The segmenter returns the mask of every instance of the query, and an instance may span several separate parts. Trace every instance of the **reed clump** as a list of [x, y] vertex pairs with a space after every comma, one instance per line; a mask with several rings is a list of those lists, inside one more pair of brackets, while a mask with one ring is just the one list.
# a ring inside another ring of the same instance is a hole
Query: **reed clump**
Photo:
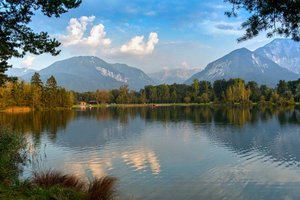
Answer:
[[88, 183], [86, 183], [79, 178], [74, 175], [70, 175], [61, 173], [62, 172], [51, 170], [47, 170], [49, 171], [36, 173], [35, 172], [31, 182], [33, 186], [40, 187], [46, 189], [50, 189], [53, 187], [58, 187], [71, 189], [75, 191], [81, 195], [83, 200], [113, 200], [117, 198], [117, 193], [115, 188], [117, 179], [113, 177], [107, 176], [100, 178], [95, 178]]
[[89, 184], [87, 191], [86, 190], [87, 198], [89, 200], [112, 200], [116, 198], [117, 194], [115, 188], [116, 178], [112, 177], [104, 177], [100, 178], [96, 178], [92, 180]]

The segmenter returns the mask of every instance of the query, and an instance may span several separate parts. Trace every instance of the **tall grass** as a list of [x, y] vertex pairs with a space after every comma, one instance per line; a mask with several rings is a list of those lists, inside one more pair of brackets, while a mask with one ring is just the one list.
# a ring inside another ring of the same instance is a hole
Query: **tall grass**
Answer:
[[87, 199], [90, 200], [112, 200], [116, 198], [116, 194], [115, 185], [116, 179], [112, 177], [104, 177], [102, 178], [96, 178], [91, 181], [88, 188], [87, 192]]
[[80, 190], [82, 188], [84, 188], [84, 183], [75, 176], [74, 175], [62, 174], [62, 173], [57, 171], [53, 171], [49, 170], [50, 171], [37, 173], [35, 172], [32, 179], [32, 183], [39, 186], [44, 187], [49, 187], [55, 185], [57, 185], [68, 188], [72, 188]]
[[45, 188], [51, 188], [57, 186], [64, 188], [69, 188], [82, 193], [84, 197], [84, 199], [89, 200], [112, 200], [116, 199], [117, 195], [115, 187], [117, 178], [107, 176], [100, 178], [95, 178], [88, 184], [86, 184], [77, 177], [73, 175], [62, 174], [61, 172], [48, 170], [50, 171], [45, 172], [35, 173], [32, 182], [33, 185]]

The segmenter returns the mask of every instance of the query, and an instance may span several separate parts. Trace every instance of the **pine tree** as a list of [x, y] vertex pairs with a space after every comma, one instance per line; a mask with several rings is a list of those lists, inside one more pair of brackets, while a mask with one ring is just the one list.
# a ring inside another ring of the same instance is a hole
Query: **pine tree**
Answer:
[[43, 89], [43, 83], [40, 77], [39, 73], [35, 72], [31, 79], [31, 106], [38, 109], [42, 107]]
[[55, 80], [54, 76], [49, 76], [51, 77], [47, 79], [45, 91], [45, 103], [47, 107], [51, 108], [58, 107], [57, 96], [58, 91], [56, 79]]

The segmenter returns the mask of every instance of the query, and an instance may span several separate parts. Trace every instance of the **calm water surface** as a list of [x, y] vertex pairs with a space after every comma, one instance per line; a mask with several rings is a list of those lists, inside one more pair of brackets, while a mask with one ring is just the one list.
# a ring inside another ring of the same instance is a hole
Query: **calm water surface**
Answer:
[[118, 190], [120, 194], [120, 199], [255, 199], [300, 199], [300, 110], [295, 108], [285, 109], [266, 108], [262, 109], [254, 108], [233, 108], [229, 109], [202, 107], [161, 107], [159, 108], [110, 108], [48, 112], [41, 112], [22, 114], [0, 114], [0, 122], [26, 134], [32, 143], [31, 150], [33, 161], [25, 170], [24, 174], [28, 175], [32, 170], [49, 169], [56, 169], [75, 174], [84, 178], [89, 178], [94, 176], [111, 175], [118, 178]]

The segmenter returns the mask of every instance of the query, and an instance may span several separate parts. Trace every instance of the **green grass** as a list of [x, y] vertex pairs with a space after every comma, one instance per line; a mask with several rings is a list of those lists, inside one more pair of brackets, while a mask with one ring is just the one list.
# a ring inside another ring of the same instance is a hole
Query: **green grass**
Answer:
[[1, 184], [0, 185], [0, 199], [3, 200], [58, 200], [72, 200], [70, 199], [79, 200], [85, 199], [86, 195], [81, 191], [79, 191], [73, 188], [68, 188], [62, 187], [58, 185], [55, 185], [47, 187], [42, 187], [34, 185], [28, 181], [27, 181], [17, 184], [13, 184], [15, 185], [8, 186]]

